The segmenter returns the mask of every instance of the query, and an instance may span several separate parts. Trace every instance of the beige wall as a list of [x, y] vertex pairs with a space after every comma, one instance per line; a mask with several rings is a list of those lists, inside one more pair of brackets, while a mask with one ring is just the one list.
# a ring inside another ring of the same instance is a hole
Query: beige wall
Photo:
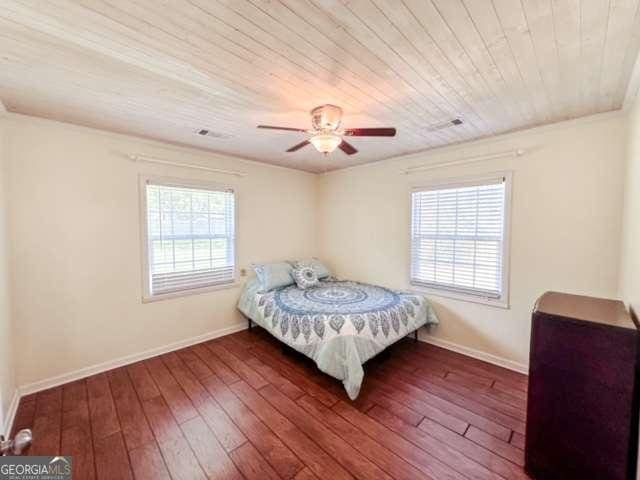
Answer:
[[[316, 253], [316, 177], [311, 174], [223, 157], [142, 140], [33, 118], [10, 115], [9, 130], [10, 193], [12, 205], [10, 226], [14, 316], [17, 329], [16, 347], [20, 350], [20, 361], [17, 366], [17, 381], [21, 386], [242, 323], [235, 308], [240, 287], [145, 304], [141, 303], [141, 258], [138, 177], [141, 173], [191, 179], [206, 179], [235, 185], [238, 197], [238, 255], [241, 268], [252, 262], [311, 256]], [[123, 156], [127, 153], [154, 155], [160, 158], [244, 171], [249, 176], [240, 178], [176, 167], [155, 166], [131, 162]]]
[[6, 149], [6, 121], [0, 112], [0, 433], [4, 433], [4, 422], [7, 417], [8, 410], [16, 389], [16, 385], [14, 371], [12, 335], [12, 323], [10, 317], [9, 294], [8, 255], [7, 246], [7, 227], [6, 220], [8, 207], [6, 189], [7, 184], [6, 171], [7, 158]]
[[[360, 280], [401, 288], [409, 288], [409, 189], [427, 181], [507, 170], [513, 170], [513, 194], [511, 232], [510, 309], [504, 309], [434, 296], [430, 296], [442, 322], [431, 334], [439, 340], [495, 356], [515, 366], [528, 364], [531, 310], [537, 297], [547, 289], [608, 297], [617, 297], [624, 162], [625, 118], [619, 114], [609, 115], [550, 126], [440, 150], [430, 154], [386, 161], [327, 174], [320, 179], [320, 253], [339, 274]], [[461, 166], [453, 166], [402, 176], [399, 169], [432, 161], [451, 160], [516, 148], [527, 149], [523, 157], [484, 161]]]
[[[138, 202], [138, 174], [207, 179], [236, 185], [238, 192], [238, 249], [241, 268], [252, 262], [320, 254], [340, 275], [393, 287], [408, 288], [409, 240], [409, 189], [434, 178], [451, 178], [508, 169], [514, 171], [511, 239], [510, 310], [432, 296], [443, 323], [431, 333], [438, 339], [495, 356], [517, 367], [527, 363], [531, 308], [538, 295], [550, 289], [611, 297], [618, 296], [618, 287], [626, 117], [616, 114], [561, 124], [410, 157], [353, 168], [318, 177], [303, 173], [128, 137], [11, 114], [7, 121], [11, 208], [10, 218], [13, 316], [16, 327], [15, 347], [21, 351], [16, 377], [18, 385], [23, 386], [239, 324], [241, 320], [235, 308], [240, 289], [235, 288], [146, 304], [141, 304], [140, 232]], [[405, 176], [399, 173], [402, 167], [511, 149], [526, 148], [526, 156], [450, 167]], [[246, 171], [249, 175], [242, 179], [176, 167], [164, 167], [132, 163], [123, 156], [127, 153], [141, 153], [168, 159]]]
[[[640, 97], [636, 99], [628, 114], [627, 135], [627, 141], [624, 208], [623, 219], [622, 248], [620, 262], [620, 297], [640, 316]], [[640, 462], [637, 469], [636, 479], [640, 480]], [[638, 455], [640, 459], [640, 440]]]
[[635, 103], [629, 113], [628, 123], [627, 156], [623, 230], [622, 241], [620, 295], [640, 316], [640, 99], [636, 99]]

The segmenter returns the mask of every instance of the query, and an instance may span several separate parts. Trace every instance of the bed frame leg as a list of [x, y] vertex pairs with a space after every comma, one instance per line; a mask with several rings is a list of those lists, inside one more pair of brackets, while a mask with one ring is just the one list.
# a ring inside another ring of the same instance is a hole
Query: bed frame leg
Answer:
[[252, 329], [252, 325], [253, 323], [251, 319], [248, 319], [248, 330], [251, 331]]
[[414, 342], [417, 342], [418, 340], [418, 329], [414, 330]]

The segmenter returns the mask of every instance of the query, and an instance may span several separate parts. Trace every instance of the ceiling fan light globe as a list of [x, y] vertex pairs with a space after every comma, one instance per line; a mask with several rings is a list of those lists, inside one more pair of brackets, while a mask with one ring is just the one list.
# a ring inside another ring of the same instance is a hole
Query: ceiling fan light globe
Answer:
[[318, 151], [322, 153], [330, 153], [334, 151], [340, 144], [342, 142], [342, 138], [339, 136], [331, 134], [320, 134], [312, 137], [309, 140]]

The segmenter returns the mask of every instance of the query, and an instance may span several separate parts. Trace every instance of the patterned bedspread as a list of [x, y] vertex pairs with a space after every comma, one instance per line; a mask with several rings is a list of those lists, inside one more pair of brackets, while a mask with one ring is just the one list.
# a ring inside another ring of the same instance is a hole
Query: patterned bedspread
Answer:
[[391, 290], [378, 286], [348, 281], [323, 281], [316, 287], [304, 290], [293, 285], [262, 294], [257, 292], [257, 282], [253, 278], [245, 286], [238, 307], [245, 315], [260, 325], [281, 341], [313, 359], [322, 371], [342, 380], [350, 399], [356, 399], [364, 376], [362, 364], [385, 348], [423, 325], [439, 323], [431, 306], [423, 296], [411, 293]]

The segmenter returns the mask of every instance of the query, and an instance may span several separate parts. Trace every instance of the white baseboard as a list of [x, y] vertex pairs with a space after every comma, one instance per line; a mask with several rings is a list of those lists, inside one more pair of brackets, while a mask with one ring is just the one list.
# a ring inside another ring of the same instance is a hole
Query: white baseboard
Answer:
[[[20, 398], [27, 395], [51, 388], [96, 374], [190, 346], [247, 329], [247, 323], [242, 323], [209, 332], [201, 335], [145, 351], [98, 364], [86, 367], [50, 378], [18, 387], [12, 399], [5, 422], [5, 432], [9, 433], [12, 428]], [[437, 346], [446, 349], [524, 374], [528, 374], [528, 366], [500, 357], [428, 335], [424, 336], [420, 335], [420, 340]]]
[[156, 356], [210, 340], [216, 338], [247, 329], [247, 323], [242, 323], [213, 331], [194, 337], [186, 339], [139, 353], [130, 355], [98, 364], [86, 367], [50, 378], [25, 385], [19, 387], [18, 392], [20, 397], [58, 386], [70, 382], [77, 380], [122, 366], [130, 364]]
[[17, 388], [14, 393], [6, 415], [5, 422], [3, 428], [4, 435], [8, 438], [11, 432], [17, 411], [19, 403], [21, 397]]
[[449, 350], [502, 367], [526, 375], [529, 371], [528, 365], [510, 360], [491, 354], [464, 346], [445, 340], [429, 335], [424, 336], [420, 336], [419, 339], [426, 342], [445, 349]]

